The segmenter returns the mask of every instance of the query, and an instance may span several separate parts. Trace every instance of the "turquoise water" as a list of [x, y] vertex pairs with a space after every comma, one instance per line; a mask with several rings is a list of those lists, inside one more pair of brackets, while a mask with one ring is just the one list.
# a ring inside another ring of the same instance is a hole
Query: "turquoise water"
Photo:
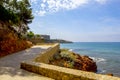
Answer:
[[120, 78], [120, 42], [77, 42], [73, 43], [61, 44], [61, 48], [67, 48], [81, 55], [87, 55], [89, 56], [97, 63], [98, 71], [97, 73], [101, 73], [104, 74], [109, 73], [113, 73], [114, 76], [119, 76]]

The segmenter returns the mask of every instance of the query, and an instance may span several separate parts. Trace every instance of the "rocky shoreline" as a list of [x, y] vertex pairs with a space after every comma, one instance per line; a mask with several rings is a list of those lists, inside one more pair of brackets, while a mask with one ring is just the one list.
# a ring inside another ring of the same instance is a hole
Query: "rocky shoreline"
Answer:
[[62, 49], [61, 51], [60, 49], [60, 52], [54, 55], [53, 59], [51, 59], [49, 64], [56, 65], [58, 66], [70, 68], [80, 70], [93, 72], [97, 72], [97, 67], [96, 62], [92, 61], [94, 60], [88, 57], [90, 56], [82, 56], [73, 52], [70, 51], [66, 49]]

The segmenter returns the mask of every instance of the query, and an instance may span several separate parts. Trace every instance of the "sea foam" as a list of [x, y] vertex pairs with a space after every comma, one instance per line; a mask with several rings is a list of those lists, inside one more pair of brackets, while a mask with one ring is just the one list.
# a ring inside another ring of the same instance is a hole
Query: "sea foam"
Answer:
[[97, 62], [106, 62], [106, 59], [102, 58], [94, 57], [89, 57], [92, 58], [95, 62], [99, 63]]

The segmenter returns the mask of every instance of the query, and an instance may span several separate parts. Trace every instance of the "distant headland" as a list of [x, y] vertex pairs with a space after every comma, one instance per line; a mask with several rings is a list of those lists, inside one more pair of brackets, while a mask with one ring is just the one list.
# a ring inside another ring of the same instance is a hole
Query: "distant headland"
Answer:
[[62, 39], [52, 39], [51, 40], [50, 35], [34, 34], [34, 32], [32, 36], [31, 37], [31, 33], [29, 34], [28, 32], [28, 35], [26, 37], [28, 40], [34, 43], [45, 43], [43, 42], [48, 43], [72, 43], [74, 42]]
[[53, 43], [72, 43], [74, 42], [66, 40], [60, 39], [51, 39], [50, 41]]

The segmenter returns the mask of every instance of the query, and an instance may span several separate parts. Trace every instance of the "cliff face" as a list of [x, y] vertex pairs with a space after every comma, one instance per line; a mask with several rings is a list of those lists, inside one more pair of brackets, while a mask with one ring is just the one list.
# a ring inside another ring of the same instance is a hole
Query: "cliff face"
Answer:
[[7, 24], [2, 22], [3, 23], [1, 23], [0, 21], [0, 57], [10, 54], [11, 54], [15, 52], [20, 51], [24, 49], [28, 48], [33, 44], [25, 40], [19, 39], [18, 35], [13, 31], [12, 31], [6, 27], [9, 25], [5, 25]]
[[80, 70], [93, 72], [97, 72], [97, 69], [96, 62], [95, 62], [90, 58], [87, 56], [82, 56], [73, 52], [71, 52], [67, 50], [68, 51], [64, 50], [66, 51], [62, 51], [58, 54], [54, 55], [54, 57], [51, 61], [50, 59], [50, 64], [56, 65], [64, 67], [76, 69]]

